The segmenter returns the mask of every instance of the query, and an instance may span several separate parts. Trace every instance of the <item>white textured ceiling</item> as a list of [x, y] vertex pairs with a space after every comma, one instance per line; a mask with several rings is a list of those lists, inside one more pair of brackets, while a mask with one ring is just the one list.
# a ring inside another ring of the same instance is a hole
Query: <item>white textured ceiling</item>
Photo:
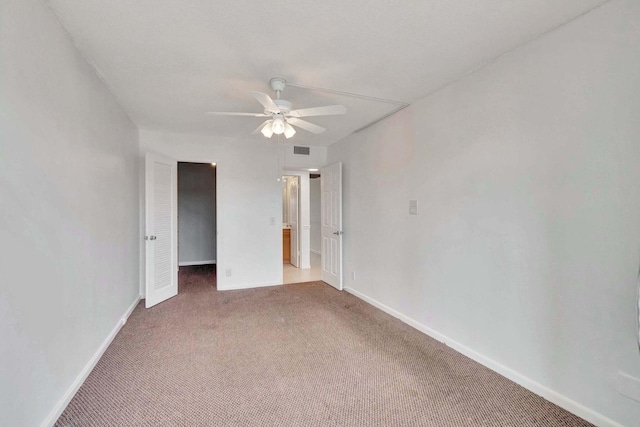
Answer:
[[[259, 118], [206, 116], [205, 111], [261, 112], [262, 108], [248, 92], [259, 91], [273, 95], [268, 85], [269, 78], [280, 76], [291, 82], [410, 103], [483, 64], [605, 2], [601, 0], [322, 0], [47, 0], [83, 54], [93, 63], [134, 121], [141, 127], [245, 138], [263, 120]], [[327, 127], [329, 131], [317, 136], [301, 130], [294, 137], [297, 144], [330, 145], [394, 109], [393, 105], [320, 92], [287, 87], [282, 98], [292, 101], [296, 109], [337, 103], [345, 105], [349, 110], [346, 116], [308, 118], [312, 122]]]

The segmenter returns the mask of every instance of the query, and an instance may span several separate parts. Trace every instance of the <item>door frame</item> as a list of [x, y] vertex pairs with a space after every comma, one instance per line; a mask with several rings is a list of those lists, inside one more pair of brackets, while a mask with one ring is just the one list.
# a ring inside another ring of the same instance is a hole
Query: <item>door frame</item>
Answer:
[[[211, 166], [215, 166], [215, 194], [216, 198], [215, 203], [215, 221], [216, 237], [215, 241], [216, 251], [216, 259], [214, 263], [217, 270], [218, 262], [218, 228], [218, 162], [212, 161], [213, 162], [203, 161], [177, 160], [177, 163], [187, 163], [206, 164], [210, 164]], [[212, 264], [207, 262], [195, 264], [183, 265], [183, 267], [195, 265], [201, 265]], [[179, 260], [179, 235], [178, 237], [178, 258]], [[178, 271], [180, 267], [180, 262], [178, 261]], [[176, 220], [179, 225], [179, 218], [176, 218]], [[179, 185], [177, 195], [179, 196]], [[179, 211], [179, 204], [178, 206], [178, 213]], [[179, 233], [179, 226], [178, 228], [178, 235]]]
[[[215, 181], [215, 193], [216, 212], [215, 219], [216, 237], [215, 241], [216, 251], [216, 275], [218, 275], [220, 271], [224, 271], [222, 269], [220, 260], [221, 258], [219, 251], [218, 239], [219, 231], [218, 224], [219, 190], [218, 192], [219, 184], [219, 173], [220, 163], [216, 160], [212, 160], [208, 158], [201, 158], [197, 159], [189, 158], [188, 159], [182, 158], [178, 158], [177, 161], [179, 163], [207, 163], [211, 164], [215, 163], [216, 172]], [[178, 221], [177, 215], [176, 217], [176, 221]], [[176, 249], [179, 250], [179, 247]], [[178, 268], [179, 271], [179, 265]]]
[[[294, 243], [296, 251], [291, 250], [290, 264], [297, 268], [301, 268], [302, 251], [301, 244], [302, 240], [301, 219], [301, 197], [300, 199], [301, 191], [301, 177], [297, 175], [283, 175], [283, 181], [285, 176], [295, 182], [297, 194], [296, 193], [295, 213], [296, 211], [295, 220], [295, 239], [291, 238], [291, 246], [292, 248]], [[288, 178], [286, 184], [287, 189], [286, 193], [289, 199], [286, 208], [289, 213], [288, 223], [290, 227], [292, 223], [292, 218], [291, 214], [293, 203], [291, 203], [291, 186]], [[291, 233], [293, 236], [293, 228], [291, 227], [292, 232]]]
[[[298, 197], [298, 247], [300, 252], [299, 269], [310, 269], [310, 212], [309, 189], [309, 176], [310, 172], [306, 169], [299, 168], [291, 169], [286, 167], [283, 168], [281, 176], [294, 176], [298, 177], [298, 188], [299, 192]], [[303, 200], [306, 200], [306, 212], [305, 218], [306, 222], [303, 222], [303, 210], [305, 210], [303, 206]], [[306, 178], [307, 184], [305, 189], [302, 184], [304, 178]], [[306, 240], [306, 250], [303, 251], [303, 244]], [[304, 235], [307, 238], [303, 239]]]

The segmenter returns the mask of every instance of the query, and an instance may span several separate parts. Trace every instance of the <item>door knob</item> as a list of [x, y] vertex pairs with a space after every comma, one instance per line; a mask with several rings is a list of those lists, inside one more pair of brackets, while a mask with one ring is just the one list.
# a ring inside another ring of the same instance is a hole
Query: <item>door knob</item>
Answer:
[[343, 236], [343, 231], [338, 231], [333, 233], [335, 235], [341, 236], [342, 234]]

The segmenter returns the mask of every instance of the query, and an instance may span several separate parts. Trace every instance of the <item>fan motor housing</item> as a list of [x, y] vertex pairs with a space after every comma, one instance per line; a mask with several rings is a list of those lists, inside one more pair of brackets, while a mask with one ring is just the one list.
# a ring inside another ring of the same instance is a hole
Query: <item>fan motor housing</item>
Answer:
[[283, 78], [277, 77], [276, 78], [272, 78], [270, 81], [270, 85], [272, 89], [273, 90], [277, 92], [282, 92], [286, 86], [286, 82]]
[[287, 112], [291, 110], [293, 105], [291, 102], [285, 100], [279, 99], [275, 99], [277, 100], [273, 100], [276, 105], [283, 111], [285, 111]]

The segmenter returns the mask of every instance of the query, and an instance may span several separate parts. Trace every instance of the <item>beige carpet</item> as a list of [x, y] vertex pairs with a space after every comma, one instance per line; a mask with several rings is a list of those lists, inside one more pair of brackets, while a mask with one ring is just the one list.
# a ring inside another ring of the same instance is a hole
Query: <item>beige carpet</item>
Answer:
[[58, 421], [55, 426], [450, 426], [585, 426], [589, 424], [352, 296], [319, 282], [249, 290], [217, 292], [211, 283], [214, 276], [205, 269], [196, 269], [181, 276], [180, 295], [151, 309], [139, 305]]

